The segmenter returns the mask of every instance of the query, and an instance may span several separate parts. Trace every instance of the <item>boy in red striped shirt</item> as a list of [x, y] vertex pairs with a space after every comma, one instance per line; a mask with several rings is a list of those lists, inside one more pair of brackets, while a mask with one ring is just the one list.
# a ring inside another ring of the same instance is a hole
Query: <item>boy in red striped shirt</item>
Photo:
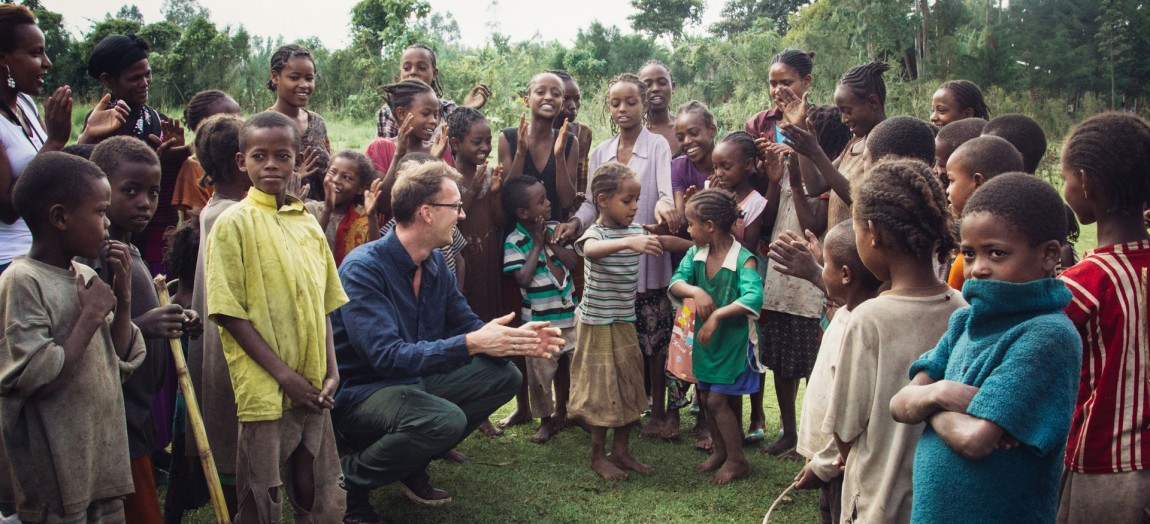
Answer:
[[1082, 335], [1084, 351], [1079, 393], [1066, 449], [1058, 522], [1139, 522], [1150, 517], [1150, 350], [1148, 287], [1150, 268], [1150, 239], [1143, 222], [1143, 211], [1150, 196], [1150, 126], [1134, 115], [1107, 112], [1087, 120], [1071, 134], [1061, 154], [1064, 197], [1082, 224], [1097, 223], [1099, 248], [1087, 252], [1083, 260], [1060, 275], [1073, 295], [1073, 302], [1064, 310]]

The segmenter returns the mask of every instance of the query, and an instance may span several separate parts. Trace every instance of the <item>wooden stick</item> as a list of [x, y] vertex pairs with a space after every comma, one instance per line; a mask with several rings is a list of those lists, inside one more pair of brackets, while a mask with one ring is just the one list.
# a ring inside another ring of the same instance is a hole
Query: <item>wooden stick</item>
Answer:
[[[232, 521], [229, 516], [218, 472], [209, 444], [206, 431], [189, 373], [181, 344], [178, 339], [170, 339], [170, 346], [178, 376], [179, 388], [184, 397], [189, 419], [190, 419], [196, 444], [206, 480], [217, 524], [228, 524]], [[153, 281], [158, 296], [160, 307], [168, 306], [171, 302], [164, 275], [157, 275]]]

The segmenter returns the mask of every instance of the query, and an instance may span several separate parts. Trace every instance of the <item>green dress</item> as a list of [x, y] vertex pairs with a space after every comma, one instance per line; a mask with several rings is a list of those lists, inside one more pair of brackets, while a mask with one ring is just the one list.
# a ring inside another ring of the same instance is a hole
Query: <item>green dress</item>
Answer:
[[[753, 363], [758, 368], [758, 341], [756, 320], [763, 303], [762, 282], [757, 269], [743, 267], [754, 255], [737, 241], [733, 241], [721, 268], [712, 279], [706, 277], [706, 262], [710, 246], [695, 246], [689, 249], [672, 278], [671, 288], [677, 280], [700, 287], [710, 295], [717, 309], [736, 302], [748, 311], [746, 315], [725, 319], [719, 323], [709, 343], [705, 345], [695, 339], [692, 354], [694, 374], [699, 381], [714, 384], [732, 384], [746, 368], [748, 361], [747, 351], [750, 344], [755, 355]], [[676, 307], [681, 306], [681, 299], [667, 292]], [[705, 319], [696, 317], [696, 332], [705, 324]]]

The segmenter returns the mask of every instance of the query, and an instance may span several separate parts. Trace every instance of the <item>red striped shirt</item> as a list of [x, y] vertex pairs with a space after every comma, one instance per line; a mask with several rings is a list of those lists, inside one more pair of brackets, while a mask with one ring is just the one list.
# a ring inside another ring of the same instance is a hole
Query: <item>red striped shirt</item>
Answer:
[[1088, 252], [1082, 261], [1060, 275], [1075, 298], [1065, 311], [1083, 338], [1084, 353], [1079, 392], [1066, 450], [1065, 463], [1068, 469], [1081, 473], [1111, 473], [1150, 469], [1150, 333], [1148, 327], [1150, 308], [1147, 297], [1147, 283], [1150, 270], [1150, 241], [1104, 247]]

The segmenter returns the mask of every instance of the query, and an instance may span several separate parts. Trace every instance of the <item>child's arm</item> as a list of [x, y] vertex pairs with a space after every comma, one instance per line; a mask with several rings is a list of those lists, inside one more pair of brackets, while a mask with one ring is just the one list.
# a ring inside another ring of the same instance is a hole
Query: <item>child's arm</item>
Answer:
[[570, 248], [556, 243], [553, 235], [549, 235], [547, 248], [551, 250], [567, 270], [569, 272], [577, 269], [581, 260], [579, 256]]
[[819, 263], [814, 254], [815, 250], [821, 250], [817, 239], [811, 232], [807, 230], [808, 240], [805, 241], [789, 230], [784, 232], [780, 237], [770, 244], [770, 250], [767, 256], [773, 263], [771, 269], [786, 275], [809, 281], [826, 294], [826, 286], [822, 276], [823, 267]]
[[337, 361], [335, 357], [333, 331], [330, 315], [325, 318], [326, 333], [325, 338], [325, 348], [327, 372], [322, 383], [322, 387], [319, 393], [318, 402], [323, 409], [331, 409], [334, 405], [334, 396], [338, 388], [340, 380]]
[[317, 217], [321, 230], [326, 233], [335, 205], [334, 192], [328, 176], [326, 173], [322, 183], [324, 186], [324, 201], [320, 213]]
[[746, 315], [756, 318], [762, 307], [762, 281], [756, 270], [757, 263], [755, 257], [749, 257], [739, 271], [739, 278], [738, 287], [741, 293], [739, 297], [730, 303], [717, 309], [705, 318], [704, 324], [700, 327], [696, 335], [697, 340], [704, 345], [709, 344], [711, 337], [721, 321]]
[[493, 222], [496, 227], [501, 230], [504, 228], [506, 221], [506, 215], [504, 211], [501, 191], [503, 174], [503, 164], [498, 164], [490, 175], [491, 181], [489, 185], [490, 199], [490, 211], [493, 218]]
[[965, 459], [970, 460], [980, 460], [986, 457], [995, 450], [1005, 434], [1004, 429], [996, 423], [966, 414], [952, 411], [938, 411], [929, 418], [929, 423], [945, 444]]
[[[815, 136], [809, 131], [784, 122], [780, 127], [782, 135], [792, 142], [793, 149], [813, 164], [814, 170], [803, 171], [808, 175], [804, 177], [808, 190], [815, 194], [821, 194], [829, 189], [834, 191], [844, 202], [850, 204], [850, 182], [837, 168], [819, 145]], [[853, 139], [844, 150], [844, 155], [853, 145]]]
[[59, 342], [63, 351], [63, 363], [54, 379], [39, 389], [42, 394], [49, 394], [68, 382], [88, 345], [104, 323], [108, 313], [117, 308], [118, 299], [109, 287], [97, 277], [93, 277], [89, 282], [85, 282], [83, 275], [76, 275], [76, 290], [81, 307], [81, 312], [68, 337]]
[[558, 133], [554, 146], [554, 155], [556, 159], [556, 182], [557, 194], [560, 201], [560, 209], [564, 210], [573, 209], [576, 195], [577, 156], [579, 149], [578, 138], [572, 137], [572, 145], [567, 149], [566, 145], [569, 121], [565, 120]]
[[684, 253], [691, 248], [695, 244], [691, 241], [677, 236], [664, 234], [656, 236], [664, 252]]
[[453, 255], [454, 259], [456, 280], [456, 286], [458, 290], [462, 292], [464, 285], [466, 274], [466, 263], [465, 258], [460, 251], [456, 251]]
[[[248, 356], [273, 377], [295, 405], [303, 406], [318, 413], [327, 406], [320, 401], [320, 391], [313, 387], [309, 381], [288, 366], [274, 351], [258, 332], [252, 323], [248, 320], [220, 314], [216, 314], [214, 318], [219, 326], [228, 331]], [[329, 328], [327, 337], [331, 337]]]
[[767, 191], [764, 195], [767, 203], [760, 216], [760, 232], [764, 229], [768, 231], [772, 231], [774, 227], [780, 206], [781, 184], [780, 186], [781, 172], [775, 173], [768, 169], [768, 186]]
[[514, 155], [511, 154], [509, 142], [504, 134], [500, 132], [499, 153], [500, 164], [511, 165], [510, 174], [522, 174], [524, 170], [526, 152], [529, 148], [528, 137], [528, 126], [525, 115], [522, 115], [517, 130], [517, 135], [516, 149]]
[[532, 239], [532, 247], [528, 252], [521, 266], [515, 271], [513, 275], [517, 284], [521, 288], [525, 288], [529, 287], [538, 266], [539, 257], [543, 249], [550, 240], [546, 225], [544, 221], [541, 219], [532, 224], [528, 231]]
[[802, 174], [794, 163], [795, 168], [790, 171], [790, 184], [792, 191], [792, 198], [800, 227], [804, 230], [810, 230], [817, 236], [821, 236], [826, 230], [828, 217], [827, 213], [828, 201], [820, 198], [816, 199], [813, 204], [811, 200], [805, 192]]
[[752, 253], [756, 253], [757, 245], [761, 235], [763, 223], [763, 214], [761, 213], [753, 219], [745, 223], [743, 236], [738, 239], [740, 244]]
[[968, 405], [978, 391], [978, 388], [950, 380], [934, 381], [926, 371], [920, 371], [910, 383], [893, 396], [890, 402], [891, 415], [896, 421], [907, 424], [917, 424], [925, 421], [939, 411], [949, 411], [959, 413], [965, 413]]
[[[111, 326], [111, 333], [114, 349], [122, 361], [127, 361], [132, 347], [132, 332], [135, 319], [131, 319], [131, 261], [129, 249], [126, 245], [119, 241], [109, 240], [104, 254], [107, 265], [113, 272], [112, 290], [116, 299], [115, 312]], [[179, 325], [178, 329], [182, 329], [183, 321], [183, 308], [176, 304], [173, 309], [179, 309]]]
[[652, 235], [635, 235], [629, 237], [609, 240], [593, 239], [587, 239], [583, 245], [583, 252], [585, 257], [592, 260], [597, 260], [626, 249], [630, 249], [646, 255], [659, 256], [663, 251], [662, 246], [657, 237]]
[[[364, 205], [368, 220], [367, 242], [378, 240], [381, 236], [381, 230], [378, 223], [379, 207], [384, 198], [382, 192], [382, 187], [383, 181], [380, 179], [375, 179], [368, 190], [364, 194]], [[326, 232], [326, 226], [324, 228]]]

